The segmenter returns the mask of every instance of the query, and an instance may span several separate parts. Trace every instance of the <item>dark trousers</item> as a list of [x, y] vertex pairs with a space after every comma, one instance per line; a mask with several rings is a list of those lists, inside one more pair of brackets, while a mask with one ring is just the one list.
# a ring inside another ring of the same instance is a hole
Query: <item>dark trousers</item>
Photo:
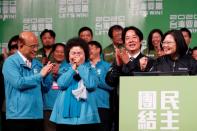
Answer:
[[44, 110], [44, 131], [56, 131], [56, 127], [55, 123], [54, 123], [49, 120], [51, 115], [52, 110], [51, 112], [51, 110]]
[[115, 131], [119, 131], [119, 98], [117, 95], [117, 102], [115, 104], [116, 107], [115, 108], [113, 116], [114, 118], [114, 128], [113, 126], [114, 130]]
[[111, 123], [110, 110], [106, 108], [98, 108], [99, 115], [101, 123], [101, 131], [110, 131], [111, 130], [110, 127], [111, 127]]
[[118, 90], [116, 87], [111, 93], [110, 91], [110, 111], [111, 125], [112, 125], [111, 127], [111, 131], [119, 131], [119, 97], [117, 89]]
[[1, 112], [1, 121], [0, 125], [1, 131], [7, 131], [6, 126], [6, 113], [5, 112]]
[[31, 120], [33, 119], [9, 119], [5, 122], [7, 122], [7, 131], [43, 131], [43, 120], [41, 119]]
[[71, 125], [61, 124], [57, 124], [57, 126], [56, 130], [59, 131], [100, 131], [100, 124], [89, 124], [75, 125]]

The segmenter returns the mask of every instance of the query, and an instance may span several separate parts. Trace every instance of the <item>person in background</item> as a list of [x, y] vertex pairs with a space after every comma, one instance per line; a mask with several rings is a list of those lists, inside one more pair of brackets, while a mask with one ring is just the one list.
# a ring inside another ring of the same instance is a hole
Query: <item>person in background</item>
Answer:
[[1, 88], [0, 94], [1, 92], [0, 97], [1, 97], [0, 100], [0, 104], [1, 116], [0, 114], [1, 118], [1, 123], [0, 125], [2, 126], [0, 126], [2, 130], [0, 131], [6, 131], [6, 117], [5, 113], [6, 115], [5, 102], [5, 95], [4, 80], [3, 76], [2, 71], [3, 64], [5, 60], [7, 57], [13, 55], [16, 51], [17, 53], [18, 47], [18, 45], [19, 35], [17, 35], [13, 36], [9, 41], [8, 44], [8, 48], [9, 52], [8, 53], [5, 51], [3, 51], [2, 58], [2, 60], [0, 64], [1, 75], [0, 76], [1, 86], [0, 90]]
[[192, 56], [196, 61], [197, 59], [197, 47], [194, 47], [192, 50]]
[[56, 123], [57, 131], [82, 131], [80, 130], [89, 131], [98, 131], [100, 127], [100, 121], [96, 102], [95, 91], [98, 85], [98, 79], [93, 70], [88, 62], [89, 56], [89, 51], [88, 44], [83, 40], [79, 38], [72, 38], [67, 42], [66, 47], [66, 60], [70, 65], [63, 67], [61, 74], [57, 81], [60, 91], [56, 99], [52, 113], [50, 119], [51, 121]]
[[55, 124], [49, 121], [50, 116], [56, 99], [57, 95], [59, 92], [58, 86], [57, 84], [57, 80], [60, 74], [59, 73], [60, 70], [62, 66], [63, 66], [68, 63], [65, 60], [65, 45], [61, 43], [57, 43], [53, 45], [52, 49], [52, 53], [54, 61], [54, 65], [52, 70], [50, 74], [51, 76], [51, 88], [47, 88], [50, 90], [43, 91], [43, 95], [44, 113], [44, 130], [47, 131], [56, 131], [56, 127]]
[[87, 42], [87, 43], [93, 40], [93, 33], [91, 28], [87, 27], [83, 27], [79, 29], [78, 34], [79, 37]]
[[6, 102], [6, 115], [7, 131], [42, 131], [43, 123], [43, 103], [41, 89], [41, 84], [43, 87], [47, 87], [47, 75], [52, 69], [53, 65], [49, 62], [43, 69], [41, 63], [35, 59], [36, 54], [38, 47], [38, 42], [37, 38], [34, 33], [30, 32], [22, 32], [19, 36], [18, 49], [17, 53], [14, 54], [6, 59], [3, 66], [3, 74], [4, 78]]
[[188, 48], [186, 52], [187, 55], [192, 55], [192, 50], [189, 46], [191, 42], [192, 38], [192, 35], [189, 29], [185, 28], [181, 28], [180, 30], [184, 38], [185, 42], [186, 43]]
[[16, 35], [14, 36], [9, 40], [8, 45], [8, 49], [9, 51], [8, 56], [12, 55], [12, 54], [16, 53], [16, 52], [18, 49], [18, 45], [19, 35]]
[[[103, 58], [105, 61], [110, 63], [111, 65], [114, 61], [115, 63], [115, 49], [122, 45], [123, 44], [122, 37], [123, 27], [119, 25], [114, 25], [110, 27], [108, 33], [109, 38], [111, 39], [112, 43], [103, 49]], [[115, 110], [116, 106], [115, 108], [116, 99], [115, 101], [117, 95], [115, 94], [117, 94], [117, 90], [115, 89], [110, 92], [110, 113], [112, 114], [111, 118], [112, 122], [112, 124], [110, 128], [114, 128], [114, 118], [115, 116], [113, 114]]]
[[154, 29], [152, 30], [151, 30], [148, 36], [147, 43], [147, 48], [142, 51], [143, 53], [150, 57], [155, 59], [162, 56], [163, 54], [164, 56], [164, 53], [162, 49], [161, 48], [161, 41], [163, 34], [161, 30], [159, 29]]
[[162, 47], [164, 51], [165, 55], [157, 59], [156, 60], [152, 67], [150, 71], [169, 72], [187, 72], [191, 75], [195, 75], [197, 72], [197, 63], [191, 56], [186, 54], [188, 47], [182, 34], [180, 30], [170, 30], [165, 33], [162, 39]]
[[8, 50], [9, 50], [8, 54], [6, 48], [2, 48], [2, 52], [1, 56], [2, 60], [1, 58], [1, 63], [9, 56], [13, 54], [17, 51], [18, 47], [17, 45], [18, 43], [19, 35], [16, 35], [14, 36], [9, 40], [8, 45]]
[[37, 59], [44, 65], [45, 65], [49, 62], [47, 61], [53, 61], [52, 54], [52, 47], [55, 43], [55, 39], [56, 35], [54, 31], [52, 30], [45, 29], [45, 30], [41, 32], [40, 37], [43, 47], [38, 50], [36, 56]]
[[115, 25], [111, 26], [108, 32], [108, 36], [109, 36], [112, 42], [112, 43], [105, 48], [103, 50], [103, 59], [108, 62], [112, 64], [115, 60], [115, 49], [118, 48], [118, 45], [123, 44], [122, 37], [122, 35], [123, 27], [122, 27], [119, 25]]
[[111, 131], [111, 116], [114, 114], [110, 114], [110, 107], [109, 100], [110, 92], [113, 88], [107, 85], [105, 81], [106, 74], [110, 67], [110, 63], [103, 61], [100, 56], [102, 52], [102, 47], [100, 43], [96, 41], [92, 41], [88, 43], [89, 47], [90, 59], [89, 57], [90, 63], [92, 67], [95, 71], [95, 73], [99, 80], [98, 83], [98, 89], [97, 87], [95, 94], [96, 92], [96, 98], [98, 109], [99, 114], [101, 122], [101, 126], [102, 130], [100, 131]]

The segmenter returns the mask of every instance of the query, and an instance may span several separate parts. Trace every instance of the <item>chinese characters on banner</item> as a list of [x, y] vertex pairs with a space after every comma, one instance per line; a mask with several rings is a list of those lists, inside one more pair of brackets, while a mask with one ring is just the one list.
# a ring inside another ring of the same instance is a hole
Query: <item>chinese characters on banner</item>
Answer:
[[37, 36], [39, 36], [41, 32], [45, 29], [53, 29], [53, 19], [51, 18], [24, 18], [23, 21], [23, 31], [30, 31], [34, 32]]
[[162, 15], [163, 13], [163, 0], [129, 0], [129, 13], [130, 15], [139, 16], [155, 15]]
[[64, 18], [83, 18], [88, 17], [88, 10], [89, 12], [88, 4], [88, 0], [59, 0], [59, 11], [58, 9], [59, 14], [59, 18], [63, 19]]
[[7, 19], [16, 19], [16, 0], [11, 1], [7, 0], [1, 0], [0, 3], [0, 19], [6, 20]]
[[95, 27], [95, 33], [96, 31], [95, 35], [105, 35], [107, 34], [110, 27], [114, 25], [118, 25], [116, 24], [123, 26], [121, 27], [125, 27], [125, 23], [126, 19], [125, 16], [107, 16], [101, 17], [103, 16], [97, 16], [95, 22], [96, 20]]
[[193, 33], [197, 32], [197, 14], [174, 14], [170, 15], [170, 28], [173, 29], [181, 28], [185, 27], [187, 28]]
[[[145, 130], [156, 130], [156, 129], [169, 131], [174, 130], [179, 130], [179, 114], [180, 106], [179, 108], [180, 103], [179, 98], [179, 91], [158, 91], [160, 92], [154, 91], [139, 91], [138, 94], [138, 111], [139, 109], [138, 118], [138, 130], [142, 131]], [[156, 119], [160, 117], [160, 119], [158, 120]], [[159, 124], [160, 126], [160, 127], [158, 126]]]

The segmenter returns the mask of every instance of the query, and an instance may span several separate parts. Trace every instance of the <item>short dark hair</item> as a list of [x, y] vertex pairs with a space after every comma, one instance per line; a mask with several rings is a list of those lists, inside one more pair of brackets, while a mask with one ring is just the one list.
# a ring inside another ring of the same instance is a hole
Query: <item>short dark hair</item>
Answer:
[[184, 27], [184, 28], [179, 29], [182, 31], [180, 32], [187, 32], [190, 38], [192, 37], [191, 31], [188, 29]]
[[98, 48], [100, 49], [100, 55], [102, 52], [102, 48], [101, 44], [97, 41], [91, 41], [87, 43], [89, 44], [87, 45], [94, 45]]
[[87, 27], [81, 27], [78, 32], [78, 36], [80, 36], [81, 32], [85, 31], [89, 31], [93, 37], [93, 33], [91, 28]]
[[192, 51], [197, 50], [197, 46], [196, 46], [192, 48]]
[[114, 25], [110, 27], [108, 33], [108, 35], [112, 40], [113, 36], [113, 31], [115, 30], [119, 30], [123, 31], [123, 27], [119, 25]]
[[89, 48], [87, 43], [82, 39], [78, 37], [74, 37], [74, 38], [69, 39], [66, 45], [66, 50], [65, 54], [66, 58], [66, 61], [69, 62], [69, 54], [70, 50], [72, 47], [76, 47], [76, 46], [80, 47], [84, 50], [85, 56], [85, 61], [88, 61], [89, 57]]
[[18, 47], [17, 47], [19, 39], [19, 35], [16, 35], [14, 36], [10, 39], [8, 43], [8, 46], [9, 52], [12, 48], [12, 42], [16, 42], [17, 44], [17, 45], [15, 45], [18, 50]]
[[62, 46], [64, 49], [64, 53], [65, 51], [65, 47], [66, 49], [65, 44], [61, 43], [57, 43], [53, 45], [52, 48], [52, 52], [54, 52], [58, 46]]
[[41, 32], [40, 37], [41, 41], [42, 39], [42, 38], [45, 33], [49, 33], [51, 37], [52, 36], [54, 39], [56, 36], [56, 35], [54, 31], [53, 30], [45, 29]]
[[159, 33], [162, 39], [163, 35], [163, 34], [161, 30], [159, 29], [154, 29], [152, 30], [151, 30], [148, 36], [147, 41], [148, 50], [151, 51], [149, 50], [154, 50], [154, 47], [152, 43], [152, 37], [154, 33]]
[[134, 31], [139, 38], [141, 42], [143, 39], [143, 32], [142, 34], [141, 30], [134, 26], [128, 26], [130, 27], [125, 27], [123, 31], [122, 36], [123, 43], [125, 43], [125, 36], [127, 31], [132, 30]]
[[170, 30], [166, 32], [162, 38], [162, 42], [163, 42], [166, 36], [170, 34], [171, 35], [172, 35], [176, 43], [176, 49], [177, 47], [176, 53], [180, 55], [180, 56], [184, 56], [185, 55], [188, 48], [188, 47], [182, 34], [180, 30], [176, 30], [172, 29], [174, 30]]

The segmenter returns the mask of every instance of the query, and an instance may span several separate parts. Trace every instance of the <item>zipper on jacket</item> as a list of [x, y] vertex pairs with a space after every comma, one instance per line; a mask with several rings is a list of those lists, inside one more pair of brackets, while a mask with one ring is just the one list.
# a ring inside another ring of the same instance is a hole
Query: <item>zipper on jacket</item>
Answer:
[[174, 60], [173, 65], [173, 73], [175, 71], [175, 67], [176, 65]]

